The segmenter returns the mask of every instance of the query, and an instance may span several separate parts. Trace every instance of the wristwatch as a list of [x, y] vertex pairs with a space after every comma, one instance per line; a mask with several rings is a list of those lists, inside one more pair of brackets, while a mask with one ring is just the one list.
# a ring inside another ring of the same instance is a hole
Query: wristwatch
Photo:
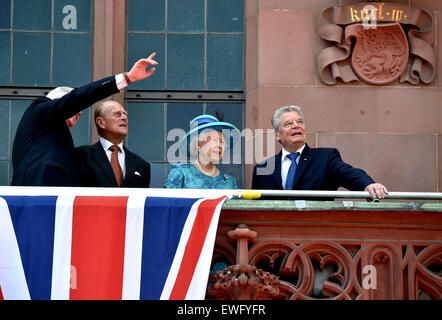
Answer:
[[127, 72], [123, 72], [123, 75], [125, 79], [127, 84], [131, 84], [132, 83], [128, 76]]

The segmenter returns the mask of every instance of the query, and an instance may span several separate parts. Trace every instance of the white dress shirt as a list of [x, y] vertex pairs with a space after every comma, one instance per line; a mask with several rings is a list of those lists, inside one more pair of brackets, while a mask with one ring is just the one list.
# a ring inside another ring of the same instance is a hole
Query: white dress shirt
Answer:
[[[123, 142], [121, 142], [121, 143], [117, 145], [120, 149], [118, 153], [118, 159], [123, 173], [123, 177], [125, 177], [126, 172], [125, 161], [125, 154], [123, 146]], [[109, 163], [111, 159], [112, 151], [108, 149], [113, 145], [113, 144], [107, 140], [101, 137], [100, 138], [100, 142], [106, 154], [109, 161]]]
[[[288, 157], [286, 156], [291, 153], [287, 151], [283, 148], [282, 147], [281, 166], [281, 173], [282, 185], [285, 190], [286, 184], [287, 176], [292, 160]], [[299, 163], [300, 156], [305, 147], [305, 143], [303, 146], [296, 151], [300, 154], [295, 161], [298, 165]]]
[[127, 86], [128, 86], [127, 82], [126, 82], [122, 73], [115, 75], [116, 84], [118, 89], [119, 91]]

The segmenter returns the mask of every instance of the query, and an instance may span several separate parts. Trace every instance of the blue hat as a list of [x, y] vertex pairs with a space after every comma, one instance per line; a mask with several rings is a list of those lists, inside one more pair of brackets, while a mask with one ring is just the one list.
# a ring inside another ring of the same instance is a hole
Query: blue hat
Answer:
[[186, 134], [180, 141], [180, 145], [187, 143], [187, 149], [189, 152], [189, 146], [191, 138], [198, 136], [202, 131], [211, 129], [224, 133], [223, 130], [227, 130], [231, 132], [229, 144], [228, 146], [231, 148], [235, 145], [238, 140], [240, 136], [239, 130], [232, 124], [227, 122], [223, 122], [219, 121], [216, 117], [209, 115], [200, 115], [190, 121], [190, 130]]

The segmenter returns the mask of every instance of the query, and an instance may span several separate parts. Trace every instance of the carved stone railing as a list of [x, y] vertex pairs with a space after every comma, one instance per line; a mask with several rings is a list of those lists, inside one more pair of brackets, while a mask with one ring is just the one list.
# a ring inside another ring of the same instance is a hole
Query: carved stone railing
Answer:
[[213, 258], [214, 266], [224, 263], [227, 267], [210, 275], [207, 299], [355, 299], [362, 300], [385, 299], [401, 300], [428, 299], [442, 300], [442, 203], [399, 203], [387, 202], [377, 203], [342, 201], [300, 201], [233, 200], [225, 202], [221, 214]]

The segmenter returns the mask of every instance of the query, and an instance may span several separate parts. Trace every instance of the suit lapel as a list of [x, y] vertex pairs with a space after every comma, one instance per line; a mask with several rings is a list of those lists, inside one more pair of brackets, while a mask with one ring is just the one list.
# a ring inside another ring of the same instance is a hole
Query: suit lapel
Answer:
[[135, 170], [135, 158], [131, 152], [126, 149], [126, 147], [123, 147], [125, 152], [125, 160], [126, 172], [123, 184], [130, 181], [133, 178]]
[[282, 151], [276, 155], [272, 158], [274, 162], [275, 160], [274, 166], [274, 170], [272, 176], [274, 180], [274, 181], [280, 190], [284, 189], [283, 188], [282, 184], [281, 171], [281, 163]]
[[312, 152], [309, 146], [306, 144], [304, 149], [301, 155], [300, 156], [299, 162], [295, 174], [293, 186], [297, 186], [296, 185], [300, 177], [310, 162], [312, 158]]
[[110, 165], [110, 163], [104, 150], [100, 142], [98, 142], [92, 146], [92, 156], [100, 168], [103, 172], [105, 177], [114, 185], [117, 186], [116, 178]]

